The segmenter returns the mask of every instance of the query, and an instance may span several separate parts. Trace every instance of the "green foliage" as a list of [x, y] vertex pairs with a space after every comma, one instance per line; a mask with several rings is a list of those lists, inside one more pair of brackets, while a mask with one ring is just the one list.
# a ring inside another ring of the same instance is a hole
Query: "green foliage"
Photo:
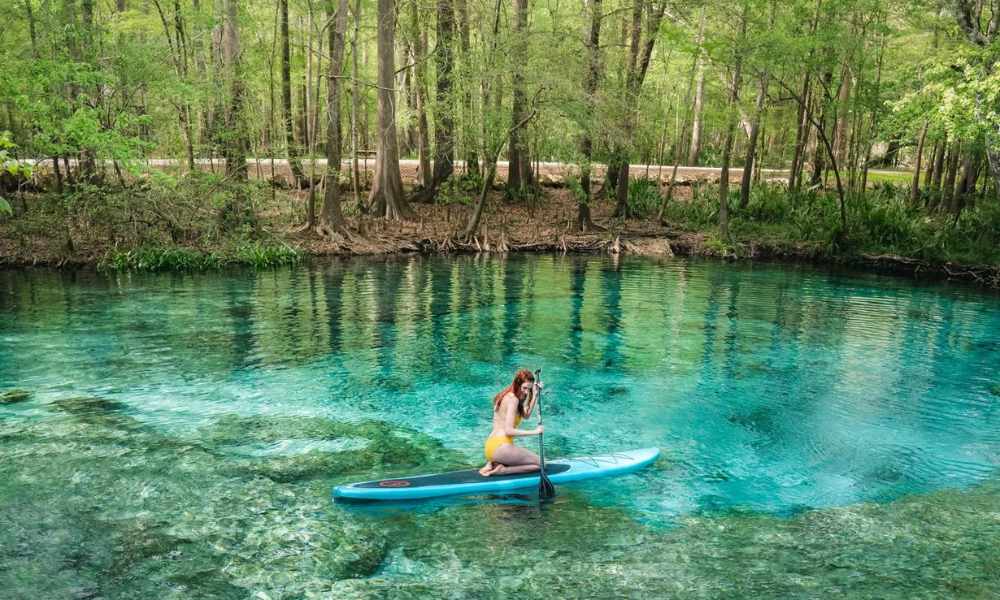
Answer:
[[[976, 264], [995, 264], [1000, 261], [1000, 206], [992, 202], [982, 202], [962, 212], [958, 220], [949, 214], [929, 216], [924, 209], [909, 204], [907, 189], [883, 185], [862, 195], [851, 195], [848, 199], [848, 232], [841, 232], [838, 202], [834, 194], [810, 192], [790, 195], [783, 186], [761, 186], [754, 189], [747, 210], [731, 212], [730, 229], [737, 240], [769, 241], [786, 245], [806, 244], [828, 255], [873, 254], [890, 254], [911, 257], [938, 263], [949, 262]], [[699, 231], [713, 231], [718, 222], [718, 205], [711, 194], [703, 194], [702, 199], [672, 202], [665, 210], [665, 218], [680, 226]]]
[[167, 271], [201, 270], [221, 267], [224, 263], [219, 256], [213, 253], [205, 253], [184, 248], [168, 248], [153, 246], [146, 246], [134, 250], [118, 251], [113, 251], [106, 255], [99, 264], [99, 268], [103, 270], [124, 271], [130, 270], [141, 271]]
[[459, 177], [457, 176], [449, 178], [439, 189], [434, 199], [435, 203], [444, 205], [451, 204], [470, 205], [474, 202], [481, 190], [482, 184], [482, 177], [475, 174], [467, 174]]
[[[11, 139], [11, 131], [0, 131], [0, 180], [6, 175], [16, 178], [19, 177], [27, 178], [31, 176], [32, 170], [30, 165], [22, 163], [17, 160], [15, 154], [18, 147]], [[11, 216], [13, 213], [13, 209], [7, 200], [2, 196], [0, 196], [0, 216]]]
[[241, 245], [237, 248], [234, 262], [251, 266], [258, 269], [266, 269], [299, 263], [301, 256], [299, 252], [286, 244], [276, 244], [253, 241]]
[[187, 248], [151, 246], [144, 246], [136, 249], [123, 251], [113, 250], [104, 257], [99, 264], [99, 269], [114, 271], [188, 271], [217, 269], [229, 266], [244, 265], [259, 269], [269, 269], [298, 263], [301, 259], [300, 252], [284, 244], [267, 244], [259, 242], [245, 242], [228, 251], [211, 251], [205, 252]]
[[659, 185], [658, 181], [651, 179], [634, 179], [629, 181], [628, 204], [632, 214], [640, 218], [647, 218], [656, 214], [662, 201], [659, 189]]
[[704, 229], [715, 227], [718, 223], [718, 203], [704, 200], [704, 195], [701, 199], [681, 200], [675, 200], [665, 205], [664, 218], [669, 221], [696, 229]]
[[564, 182], [577, 204], [583, 204], [588, 203], [590, 199], [583, 189], [582, 183], [580, 178], [573, 174], [567, 174], [564, 178]]

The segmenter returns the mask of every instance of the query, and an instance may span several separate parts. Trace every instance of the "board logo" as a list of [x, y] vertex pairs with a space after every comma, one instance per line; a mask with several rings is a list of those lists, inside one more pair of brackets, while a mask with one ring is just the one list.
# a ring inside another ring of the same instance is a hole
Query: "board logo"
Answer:
[[379, 487], [394, 488], [399, 488], [411, 486], [411, 482], [407, 480], [400, 480], [386, 480], [379, 482]]

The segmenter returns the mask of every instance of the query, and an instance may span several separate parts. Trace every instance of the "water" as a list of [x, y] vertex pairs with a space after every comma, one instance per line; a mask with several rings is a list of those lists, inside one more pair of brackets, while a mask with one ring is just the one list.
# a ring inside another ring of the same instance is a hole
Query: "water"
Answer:
[[[265, 273], [106, 276], [46, 271], [0, 271], [0, 389], [24, 389], [32, 396], [0, 407], [0, 594], [76, 597], [328, 597], [546, 595], [562, 584], [565, 595], [628, 596], [812, 595], [832, 589], [879, 597], [989, 593], [997, 582], [1000, 551], [974, 541], [1000, 533], [1000, 298], [977, 290], [784, 266], [586, 257], [515, 257], [502, 260], [466, 257], [344, 261]], [[530, 496], [451, 499], [392, 507], [358, 508], [329, 503], [331, 484], [480, 464], [493, 395], [521, 367], [544, 368], [547, 452], [551, 456], [583, 455], [644, 446], [660, 446], [664, 458], [641, 474], [560, 488], [557, 501], [541, 510]]]

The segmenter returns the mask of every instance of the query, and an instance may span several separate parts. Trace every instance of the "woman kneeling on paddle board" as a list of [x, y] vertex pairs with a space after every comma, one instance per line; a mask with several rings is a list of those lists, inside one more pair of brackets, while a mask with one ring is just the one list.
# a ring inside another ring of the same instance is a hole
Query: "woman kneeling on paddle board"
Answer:
[[494, 399], [493, 428], [485, 443], [486, 465], [479, 471], [482, 476], [524, 473], [540, 470], [540, 460], [537, 454], [513, 444], [513, 437], [541, 435], [544, 431], [542, 426], [529, 430], [517, 429], [523, 418], [529, 418], [536, 404], [536, 394], [535, 377], [529, 370], [523, 369], [517, 372], [512, 384], [496, 395]]

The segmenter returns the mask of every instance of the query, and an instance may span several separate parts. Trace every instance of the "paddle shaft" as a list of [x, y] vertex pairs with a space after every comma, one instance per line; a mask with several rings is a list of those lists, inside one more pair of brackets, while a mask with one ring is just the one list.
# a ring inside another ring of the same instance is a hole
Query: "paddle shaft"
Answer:
[[[539, 438], [540, 479], [539, 482], [539, 495], [540, 499], [552, 499], [555, 495], [555, 490], [554, 486], [547, 476], [545, 467], [544, 444], [544, 434], [540, 432]], [[536, 378], [535, 393], [535, 400], [538, 412], [539, 426], [543, 425], [543, 419], [541, 403], [541, 381], [540, 377], [541, 369], [537, 369], [535, 373]]]

